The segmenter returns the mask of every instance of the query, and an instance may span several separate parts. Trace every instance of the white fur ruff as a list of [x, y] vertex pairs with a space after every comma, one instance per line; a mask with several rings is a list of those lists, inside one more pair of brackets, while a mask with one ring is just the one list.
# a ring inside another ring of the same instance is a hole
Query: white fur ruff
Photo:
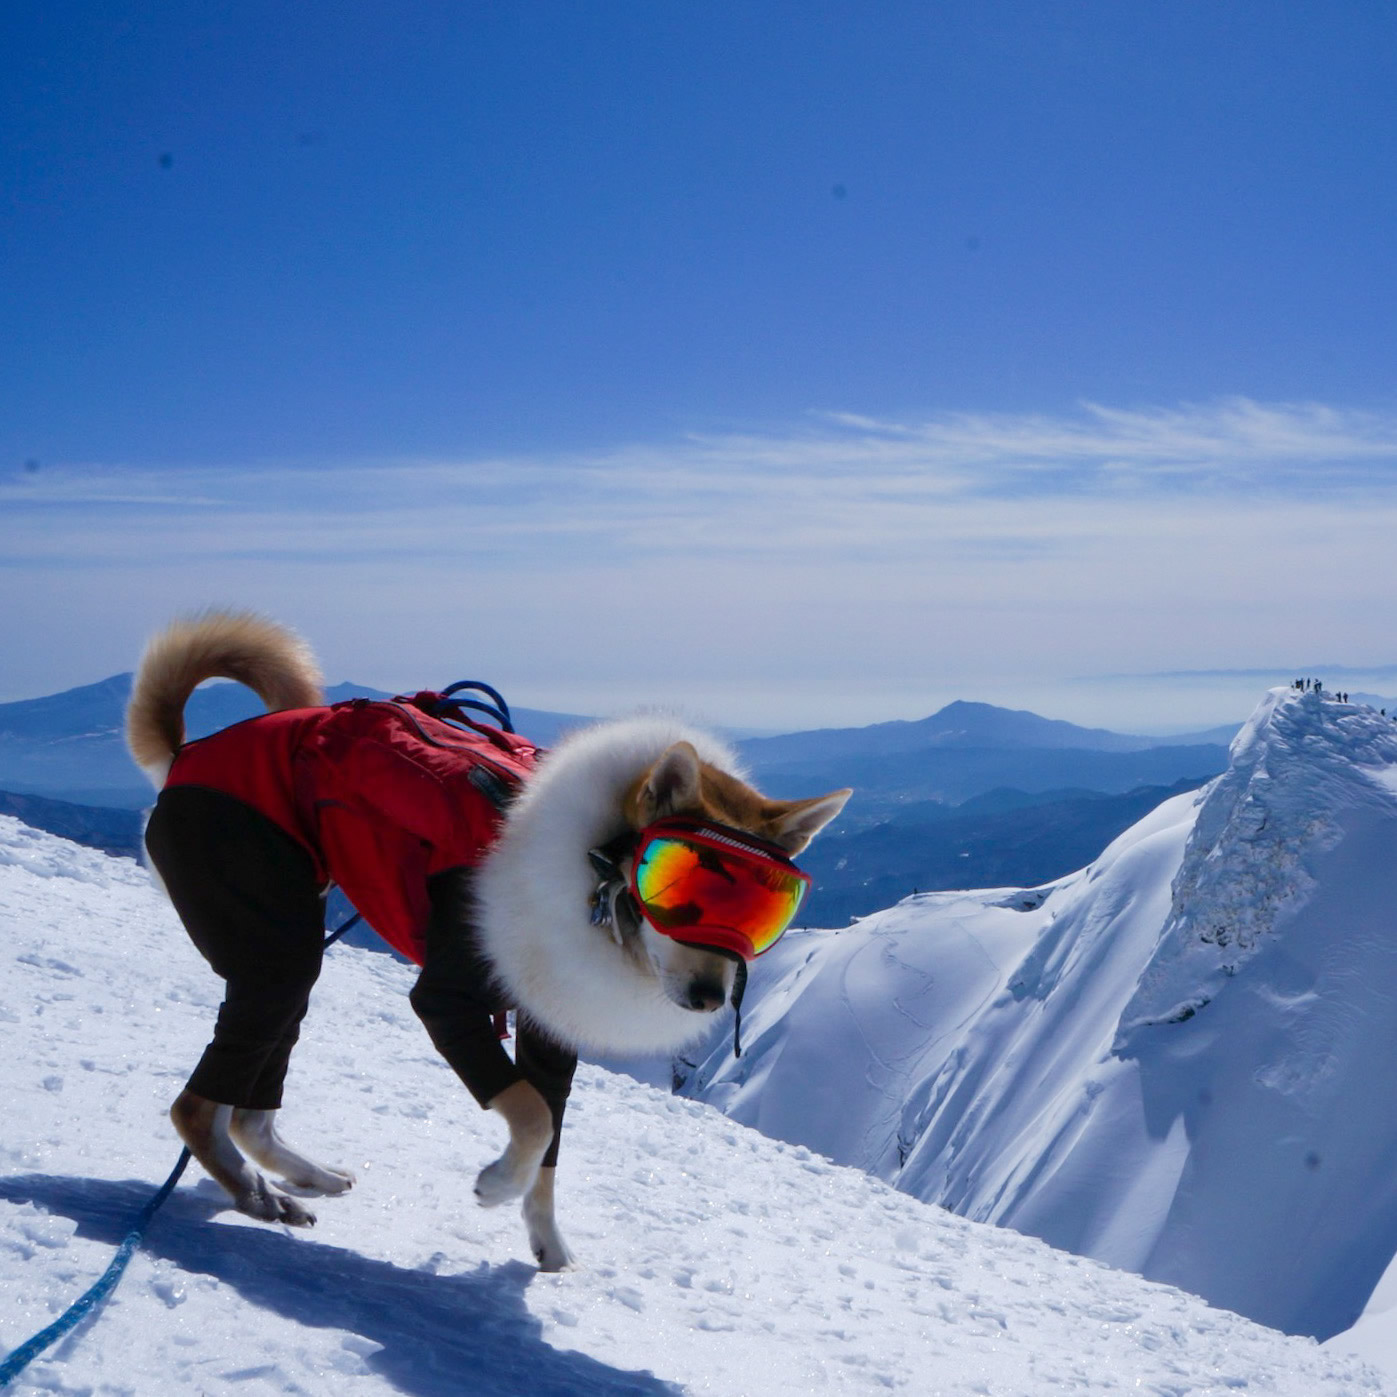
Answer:
[[665, 996], [658, 976], [615, 942], [609, 929], [590, 924], [590, 899], [597, 882], [586, 853], [625, 832], [623, 799], [628, 788], [674, 742], [689, 741], [704, 762], [741, 776], [734, 752], [715, 738], [669, 718], [643, 717], [596, 725], [569, 736], [545, 757], [510, 810], [499, 838], [479, 870], [476, 884], [478, 927], [482, 947], [514, 1003], [546, 1031], [571, 1047], [616, 1055], [675, 1052], [712, 1028], [712, 1016], [682, 1008]]

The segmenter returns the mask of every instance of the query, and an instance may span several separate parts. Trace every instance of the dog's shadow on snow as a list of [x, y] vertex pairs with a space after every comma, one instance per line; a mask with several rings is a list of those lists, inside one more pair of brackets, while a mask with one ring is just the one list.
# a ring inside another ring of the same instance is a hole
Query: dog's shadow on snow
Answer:
[[[518, 1261], [453, 1276], [408, 1269], [268, 1227], [210, 1227], [208, 1218], [223, 1207], [192, 1189], [174, 1192], [151, 1223], [141, 1249], [186, 1271], [215, 1277], [252, 1303], [303, 1325], [348, 1330], [383, 1346], [363, 1362], [399, 1390], [414, 1397], [454, 1397], [458, 1394], [593, 1394], [600, 1397], [677, 1397], [683, 1390], [646, 1372], [619, 1370], [579, 1353], [557, 1350], [542, 1339], [540, 1323], [528, 1310], [523, 1296], [536, 1271]], [[78, 1236], [118, 1246], [152, 1192], [148, 1184], [41, 1175], [0, 1178], [0, 1200], [32, 1204], [77, 1223]], [[229, 1354], [230, 1368], [240, 1359]]]

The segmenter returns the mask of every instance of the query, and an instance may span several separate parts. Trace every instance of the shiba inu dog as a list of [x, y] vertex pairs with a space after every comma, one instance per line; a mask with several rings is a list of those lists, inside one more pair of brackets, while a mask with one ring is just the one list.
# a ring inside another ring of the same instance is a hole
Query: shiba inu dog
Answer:
[[[563, 1110], [578, 1050], [619, 1055], [674, 1053], [702, 1034], [745, 981], [745, 964], [784, 932], [809, 881], [791, 861], [844, 806], [849, 790], [798, 801], [768, 799], [746, 782], [732, 749], [712, 735], [665, 717], [641, 717], [587, 726], [541, 754], [521, 739], [446, 718], [442, 695], [324, 707], [312, 653], [285, 628], [250, 614], [213, 612], [174, 625], [151, 641], [138, 671], [128, 714], [128, 746], [161, 791], [146, 837], [149, 856], [198, 948], [229, 986], [212, 1042], [170, 1114], [194, 1156], [246, 1214], [300, 1225], [315, 1218], [261, 1169], [301, 1189], [330, 1195], [353, 1185], [350, 1173], [318, 1164], [286, 1145], [275, 1127], [285, 1069], [320, 962], [319, 903], [328, 881], [338, 882], [377, 931], [424, 967], [411, 1001], [443, 1054], [481, 1104], [504, 1116], [511, 1137], [503, 1154], [479, 1173], [475, 1195], [485, 1206], [521, 1198], [530, 1244], [541, 1267], [558, 1270], [573, 1260], [554, 1219], [554, 1171]], [[269, 713], [186, 745], [182, 709], [197, 684], [211, 677], [235, 678], [260, 694]], [[504, 1007], [516, 1011], [516, 1059], [507, 1056], [488, 1020]]]

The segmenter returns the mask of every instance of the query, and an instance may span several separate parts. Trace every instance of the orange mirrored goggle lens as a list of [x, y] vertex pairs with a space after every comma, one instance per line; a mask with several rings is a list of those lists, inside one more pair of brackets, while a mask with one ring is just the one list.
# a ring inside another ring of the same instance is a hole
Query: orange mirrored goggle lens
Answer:
[[658, 930], [677, 939], [712, 943], [751, 959], [774, 944], [795, 919], [811, 879], [779, 854], [772, 854], [712, 830], [655, 831], [647, 835], [638, 850], [632, 878], [633, 891], [647, 919]]

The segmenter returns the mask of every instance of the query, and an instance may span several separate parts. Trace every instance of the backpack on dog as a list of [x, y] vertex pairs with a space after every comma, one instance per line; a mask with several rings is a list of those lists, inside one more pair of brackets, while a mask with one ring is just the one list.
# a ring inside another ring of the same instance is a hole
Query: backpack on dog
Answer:
[[[185, 745], [176, 756], [166, 784], [202, 786], [227, 793], [269, 817], [308, 852], [321, 883], [335, 882], [378, 934], [418, 965], [423, 962], [429, 906], [426, 883], [441, 872], [478, 865], [493, 842], [508, 803], [534, 768], [540, 748], [514, 732], [503, 700], [491, 705], [453, 696], [470, 684], [383, 700], [356, 698], [326, 707], [291, 709], [261, 715]], [[465, 714], [465, 708], [487, 711], [500, 724], [479, 722]]]

